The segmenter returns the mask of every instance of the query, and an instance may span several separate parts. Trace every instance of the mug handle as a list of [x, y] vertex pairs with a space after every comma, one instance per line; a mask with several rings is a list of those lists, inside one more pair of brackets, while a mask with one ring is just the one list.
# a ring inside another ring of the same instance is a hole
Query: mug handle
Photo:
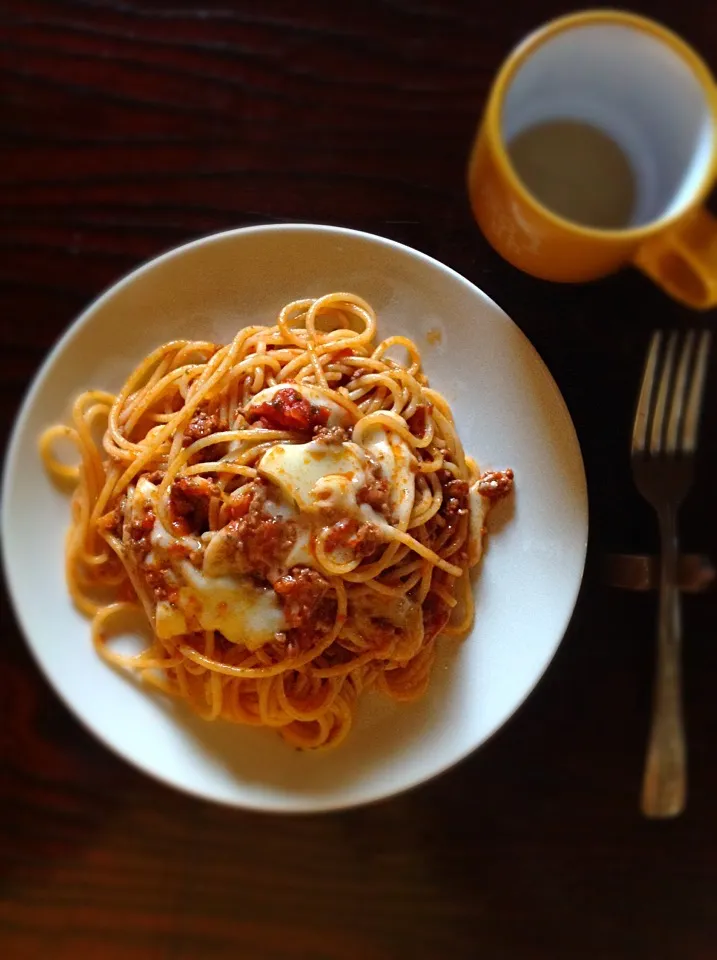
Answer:
[[638, 249], [633, 263], [638, 267], [675, 299], [694, 309], [705, 310], [717, 305], [717, 219], [703, 208], [699, 208], [678, 224], [649, 240]]

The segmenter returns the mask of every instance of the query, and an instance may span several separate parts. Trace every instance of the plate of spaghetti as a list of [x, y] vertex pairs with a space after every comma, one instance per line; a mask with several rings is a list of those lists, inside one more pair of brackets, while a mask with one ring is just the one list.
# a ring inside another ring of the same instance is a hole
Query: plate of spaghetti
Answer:
[[[200, 796], [240, 806], [277, 811], [323, 810], [354, 805], [394, 794], [442, 771], [477, 747], [516, 709], [540, 677], [565, 632], [581, 580], [587, 534], [584, 472], [572, 423], [550, 375], [516, 326], [480, 291], [446, 267], [400, 244], [341, 228], [285, 225], [238, 230], [197, 241], [150, 262], [109, 290], [72, 326], [40, 370], [19, 417], [6, 465], [2, 523], [6, 571], [17, 614], [33, 652], [58, 693], [88, 727], [121, 755], [166, 782]], [[26, 545], [42, 542], [41, 556]]]

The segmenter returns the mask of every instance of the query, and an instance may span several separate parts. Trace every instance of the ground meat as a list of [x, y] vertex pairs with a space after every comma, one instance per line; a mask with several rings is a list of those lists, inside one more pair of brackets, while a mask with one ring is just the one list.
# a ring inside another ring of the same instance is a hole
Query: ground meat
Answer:
[[250, 511], [242, 518], [230, 521], [221, 532], [228, 546], [232, 547], [236, 555], [235, 567], [267, 578], [273, 570], [282, 565], [296, 540], [296, 525], [292, 522], [264, 515], [258, 515]]
[[169, 494], [170, 515], [174, 526], [183, 533], [193, 532], [200, 533], [208, 529], [208, 522], [209, 506], [211, 498], [220, 496], [220, 490], [217, 484], [205, 477], [197, 476], [180, 477], [171, 484]]
[[336, 444], [346, 442], [349, 438], [349, 434], [347, 430], [340, 426], [334, 426], [330, 427], [324, 426], [315, 427], [313, 438], [315, 442], [323, 444]]
[[478, 485], [478, 492], [487, 499], [494, 501], [501, 499], [510, 494], [513, 488], [514, 476], [512, 469], [508, 469], [504, 471], [488, 471], [481, 476]]
[[142, 571], [145, 582], [153, 592], [154, 597], [157, 602], [166, 601], [172, 603], [176, 602], [178, 595], [178, 590], [176, 584], [169, 579], [171, 573], [165, 569], [149, 566], [145, 566]]
[[390, 490], [388, 481], [382, 476], [378, 467], [374, 465], [371, 470], [371, 474], [366, 484], [358, 491], [357, 497], [358, 503], [366, 503], [384, 515], [388, 515], [389, 509]]
[[195, 550], [183, 542], [175, 540], [167, 547], [167, 553], [170, 558], [178, 560], [188, 559], [194, 563], [194, 554], [199, 553], [201, 557], [201, 551]]
[[350, 541], [350, 545], [358, 555], [363, 558], [372, 555], [385, 541], [378, 527], [373, 524], [367, 522], [361, 524], [354, 538]]
[[217, 532], [218, 542], [213, 541], [208, 550], [217, 547], [219, 563], [236, 572], [250, 573], [269, 580], [276, 569], [282, 566], [297, 538], [296, 525], [293, 521], [271, 516], [263, 510], [266, 500], [266, 489], [260, 480], [243, 486], [232, 498], [229, 508], [230, 521]]
[[302, 627], [293, 628], [286, 631], [287, 642], [286, 649], [287, 655], [294, 656], [300, 652], [311, 648], [319, 638], [326, 634], [334, 624], [336, 619], [337, 605], [335, 597], [329, 594], [323, 597], [315, 607], [311, 616]]
[[144, 478], [154, 485], [159, 485], [164, 477], [164, 471], [156, 470], [152, 472], [144, 475]]
[[337, 610], [337, 601], [334, 595], [328, 594], [321, 599], [314, 611], [314, 620], [308, 626], [313, 632], [314, 637], [317, 633], [322, 634], [328, 631], [334, 624], [336, 620]]
[[384, 543], [384, 539], [378, 528], [373, 524], [366, 522], [359, 524], [355, 518], [345, 518], [338, 521], [330, 527], [324, 541], [325, 548], [329, 553], [342, 546], [351, 549], [362, 558], [369, 556], [376, 551], [378, 547]]
[[145, 555], [151, 549], [150, 534], [154, 526], [155, 520], [155, 516], [150, 506], [146, 506], [141, 517], [132, 520], [129, 525], [128, 532], [132, 547], [135, 552], [141, 556]]
[[329, 584], [326, 578], [316, 571], [308, 567], [293, 567], [289, 573], [274, 582], [274, 589], [281, 599], [285, 617], [289, 628], [301, 628], [307, 625], [317, 607], [329, 589]]
[[214, 444], [210, 444], [202, 448], [190, 459], [190, 463], [203, 463], [220, 460], [226, 451], [226, 444], [221, 442]]
[[433, 404], [419, 404], [414, 413], [407, 422], [410, 430], [413, 435], [419, 437], [423, 437], [426, 431], [428, 417], [433, 408]]
[[348, 546], [350, 539], [355, 536], [358, 530], [358, 522], [353, 518], [343, 518], [331, 526], [324, 539], [324, 547], [330, 553], [340, 546]]
[[170, 488], [170, 503], [175, 512], [182, 516], [187, 516], [195, 510], [198, 503], [207, 504], [211, 497], [220, 495], [219, 486], [213, 481], [201, 476], [191, 476], [187, 477], [181, 476], [174, 481]]
[[441, 510], [444, 516], [449, 517], [465, 514], [468, 509], [469, 486], [467, 482], [459, 479], [449, 479], [443, 486], [443, 502]]
[[450, 610], [443, 600], [434, 593], [429, 592], [422, 606], [422, 614], [424, 630], [424, 642], [428, 642], [440, 634], [447, 624], [450, 617]]
[[279, 390], [268, 400], [248, 410], [246, 416], [251, 421], [260, 420], [263, 425], [271, 429], [284, 430], [310, 431], [327, 424], [330, 413], [329, 408], [313, 405], [293, 387], [288, 386]]
[[200, 406], [195, 412], [185, 429], [183, 443], [185, 447], [197, 440], [202, 439], [214, 433], [220, 432], [227, 429], [227, 424], [217, 413], [209, 414], [205, 408]]

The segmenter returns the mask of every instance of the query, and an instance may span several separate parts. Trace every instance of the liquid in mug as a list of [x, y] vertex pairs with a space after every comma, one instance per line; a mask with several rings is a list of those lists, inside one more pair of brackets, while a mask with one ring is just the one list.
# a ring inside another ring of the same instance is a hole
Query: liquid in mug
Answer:
[[636, 193], [635, 177], [630, 162], [621, 147], [606, 133], [589, 123], [575, 120], [556, 119], [542, 122], [526, 129], [515, 136], [508, 145], [508, 154], [520, 179], [534, 197], [553, 212], [575, 223], [599, 229], [621, 229], [629, 226], [633, 215]]

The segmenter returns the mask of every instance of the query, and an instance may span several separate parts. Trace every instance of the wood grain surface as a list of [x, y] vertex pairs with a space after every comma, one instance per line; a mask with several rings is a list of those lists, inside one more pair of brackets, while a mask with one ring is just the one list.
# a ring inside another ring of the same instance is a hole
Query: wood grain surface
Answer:
[[[654, 519], [632, 489], [626, 458], [631, 412], [648, 333], [654, 327], [715, 321], [678, 308], [634, 271], [583, 287], [556, 287], [519, 274], [489, 248], [470, 217], [463, 184], [465, 159], [491, 78], [509, 49], [538, 23], [569, 8], [552, 0], [347, 0], [212, 0], [201, 7], [185, 0], [4, 0], [0, 5], [0, 446], [4, 448], [19, 402], [46, 351], [87, 302], [136, 264], [192, 237], [238, 225], [289, 220], [338, 223], [392, 237], [438, 257], [479, 285], [503, 306], [539, 349], [565, 395], [583, 446], [591, 497], [591, 547], [585, 584], [569, 634], [547, 675], [522, 709], [482, 750], [448, 775], [403, 797], [367, 809], [320, 817], [277, 818], [226, 810], [169, 791], [126, 766], [87, 734], [59, 702], [33, 664], [3, 594], [0, 654], [0, 954], [1, 958], [317, 960], [470, 960], [713, 960], [717, 953], [717, 604], [714, 593], [685, 598], [686, 684], [691, 776], [689, 811], [675, 823], [647, 823], [638, 814], [638, 796], [648, 720], [655, 598], [609, 590], [600, 579], [603, 552], [655, 548]], [[713, 489], [717, 460], [714, 364], [699, 480], [684, 514], [685, 548], [714, 553], [717, 514]], [[717, 70], [717, 23], [713, 0], [656, 0], [631, 5], [679, 30]]]

